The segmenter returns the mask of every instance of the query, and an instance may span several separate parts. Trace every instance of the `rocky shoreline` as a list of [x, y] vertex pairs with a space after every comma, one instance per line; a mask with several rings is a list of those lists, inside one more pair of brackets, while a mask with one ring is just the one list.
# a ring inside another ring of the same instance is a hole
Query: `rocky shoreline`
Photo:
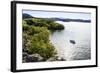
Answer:
[[[44, 62], [45, 60], [45, 59], [38, 54], [28, 54], [27, 52], [23, 52], [23, 58], [22, 62], [24, 63], [33, 62]], [[51, 61], [49, 62], [54, 61], [67, 61], [65, 59], [57, 56], [53, 57], [52, 57], [46, 60], [48, 62]]]

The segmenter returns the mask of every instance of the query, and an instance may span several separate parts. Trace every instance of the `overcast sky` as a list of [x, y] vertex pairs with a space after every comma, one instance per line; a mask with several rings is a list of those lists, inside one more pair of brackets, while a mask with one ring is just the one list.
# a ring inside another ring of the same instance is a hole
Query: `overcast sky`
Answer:
[[61, 18], [66, 18], [79, 19], [83, 19], [88, 20], [86, 19], [91, 19], [91, 13], [84, 13], [76, 12], [78, 13], [74, 12], [61, 12], [47, 11], [43, 11], [29, 10], [23, 10], [22, 13], [26, 13], [31, 15], [31, 16], [35, 17], [48, 18], [56, 17]]

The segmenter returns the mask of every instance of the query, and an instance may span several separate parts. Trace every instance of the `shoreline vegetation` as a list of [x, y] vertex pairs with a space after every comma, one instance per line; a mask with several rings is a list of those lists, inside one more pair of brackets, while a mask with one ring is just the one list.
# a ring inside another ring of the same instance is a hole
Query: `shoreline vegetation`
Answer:
[[22, 59], [23, 57], [22, 62], [24, 63], [33, 62], [37, 62], [52, 61], [63, 61], [66, 59], [61, 58], [59, 59], [57, 55], [57, 51], [53, 44], [50, 42], [49, 38], [51, 33], [56, 31], [57, 30], [64, 30], [64, 26], [61, 24], [57, 23], [53, 20], [38, 18], [31, 17], [25, 18], [24, 16], [22, 23], [22, 29], [23, 33], [22, 36], [23, 40], [22, 38], [23, 44], [22, 43], [23, 47], [23, 53], [22, 57], [23, 55]]

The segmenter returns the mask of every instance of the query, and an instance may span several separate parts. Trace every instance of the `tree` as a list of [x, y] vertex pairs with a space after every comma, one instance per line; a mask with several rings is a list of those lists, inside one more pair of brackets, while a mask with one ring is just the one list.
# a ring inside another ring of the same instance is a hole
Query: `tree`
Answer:
[[44, 61], [48, 60], [49, 58], [54, 57], [57, 55], [57, 52], [55, 48], [51, 42], [50, 44], [49, 36], [51, 32], [51, 30], [60, 30], [64, 29], [64, 26], [55, 22], [51, 20], [49, 20], [38, 18], [31, 18], [27, 19], [24, 19], [22, 24], [23, 24], [22, 28], [23, 26], [23, 52], [27, 52], [29, 54], [38, 54], [44, 58]]

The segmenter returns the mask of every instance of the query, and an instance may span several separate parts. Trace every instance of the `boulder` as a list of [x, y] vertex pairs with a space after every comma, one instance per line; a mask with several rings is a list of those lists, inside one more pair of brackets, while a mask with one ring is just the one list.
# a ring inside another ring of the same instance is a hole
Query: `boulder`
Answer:
[[25, 62], [38, 62], [43, 61], [43, 57], [42, 57], [38, 54], [34, 54], [25, 56], [24, 57]]
[[67, 60], [62, 57], [60, 57], [56, 60], [61, 61], [65, 61]]
[[51, 61], [66, 61], [66, 59], [62, 57], [54, 56], [56, 57], [52, 57], [47, 60], [48, 62]]

